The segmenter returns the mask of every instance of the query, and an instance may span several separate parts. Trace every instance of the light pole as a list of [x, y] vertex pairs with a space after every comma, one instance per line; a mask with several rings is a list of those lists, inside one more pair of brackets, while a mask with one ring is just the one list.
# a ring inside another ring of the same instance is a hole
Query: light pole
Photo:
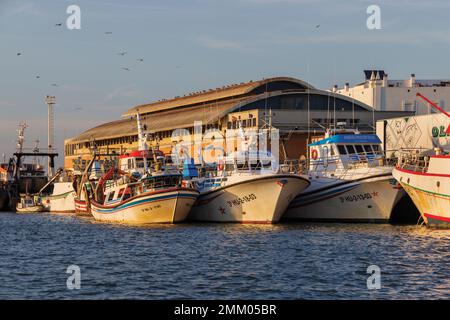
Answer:
[[[53, 152], [54, 140], [54, 122], [53, 107], [55, 103], [55, 96], [51, 96], [47, 95], [45, 99], [46, 102], [48, 106], [48, 152], [51, 153]], [[49, 177], [53, 176], [53, 169], [50, 164], [50, 157], [48, 160], [48, 175]]]

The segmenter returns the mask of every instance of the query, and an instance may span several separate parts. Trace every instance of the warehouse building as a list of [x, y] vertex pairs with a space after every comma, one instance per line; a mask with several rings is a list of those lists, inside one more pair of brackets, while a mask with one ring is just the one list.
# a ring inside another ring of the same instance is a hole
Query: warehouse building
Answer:
[[261, 80], [229, 85], [214, 89], [205, 90], [137, 106], [123, 113], [123, 119], [103, 124], [88, 130], [75, 137], [65, 140], [65, 169], [73, 169], [90, 158], [94, 150], [102, 150], [106, 153], [124, 153], [137, 149], [137, 132], [136, 121], [133, 117], [139, 112], [149, 133], [148, 144], [170, 155], [174, 144], [182, 139], [174, 133], [174, 130], [183, 129], [191, 135], [195, 136], [194, 127], [195, 122], [201, 122], [203, 132], [210, 130], [220, 133], [224, 136], [238, 130], [240, 125], [244, 130], [253, 129], [258, 130], [270, 126], [279, 130], [279, 139], [280, 160], [289, 159], [297, 159], [302, 156], [306, 156], [306, 144], [314, 138], [323, 136], [325, 129], [340, 124], [350, 128], [357, 128], [362, 132], [373, 132], [377, 120], [411, 115], [412, 111], [379, 111], [356, 99], [333, 92], [318, 89], [302, 80], [288, 77], [276, 77]]

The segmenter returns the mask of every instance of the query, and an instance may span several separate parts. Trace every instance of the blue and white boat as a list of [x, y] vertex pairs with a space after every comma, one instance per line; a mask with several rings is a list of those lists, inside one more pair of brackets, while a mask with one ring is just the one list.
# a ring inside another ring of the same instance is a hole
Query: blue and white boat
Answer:
[[378, 136], [374, 134], [361, 134], [356, 130], [342, 130], [340, 131], [327, 131], [325, 138], [314, 142], [308, 145], [310, 158], [306, 165], [306, 169], [311, 185], [292, 201], [284, 216], [287, 219], [293, 219], [315, 221], [381, 222], [389, 222], [394, 207], [405, 193], [392, 176], [393, 166], [387, 165]]

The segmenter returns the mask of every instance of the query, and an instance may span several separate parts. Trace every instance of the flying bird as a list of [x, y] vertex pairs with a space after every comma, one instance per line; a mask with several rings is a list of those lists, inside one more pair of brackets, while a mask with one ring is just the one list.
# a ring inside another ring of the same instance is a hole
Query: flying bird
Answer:
[[111, 31], [108, 31], [104, 33], [108, 35], [111, 34], [113, 33]]
[[315, 29], [316, 27], [316, 29], [320, 27], [320, 24], [317, 24], [319, 25], [316, 25]]
[[80, 111], [84, 109], [82, 107], [78, 107], [74, 109], [78, 111]]
[[121, 52], [117, 54], [123, 56], [127, 54], [127, 52]]
[[59, 85], [55, 83], [51, 84], [51, 86], [58, 87]]
[[61, 24], [63, 23], [58, 23], [54, 25], [57, 26], [58, 26], [58, 27], [63, 25]]
[[136, 60], [142, 62], [145, 60], [143, 58], [139, 58], [139, 59]]
[[39, 79], [41, 77], [38, 75], [37, 74], [36, 79]]
[[122, 67], [123, 70], [128, 71], [132, 71], [130, 69], [126, 67]]
[[17, 56], [20, 56], [22, 54], [19, 52], [18, 51]]

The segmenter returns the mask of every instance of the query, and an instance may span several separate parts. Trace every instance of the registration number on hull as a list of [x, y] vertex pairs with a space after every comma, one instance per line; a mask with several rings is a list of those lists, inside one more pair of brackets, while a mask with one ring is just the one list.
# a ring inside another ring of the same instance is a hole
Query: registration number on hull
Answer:
[[242, 197], [236, 198], [232, 200], [227, 201], [229, 207], [237, 206], [241, 205], [245, 203], [251, 202], [257, 199], [256, 195], [252, 193], [252, 194], [247, 195]]
[[371, 199], [379, 195], [378, 194], [377, 192], [373, 192], [371, 193], [364, 193], [346, 196], [343, 196], [339, 197], [341, 203], [348, 202], [355, 202], [367, 200]]

